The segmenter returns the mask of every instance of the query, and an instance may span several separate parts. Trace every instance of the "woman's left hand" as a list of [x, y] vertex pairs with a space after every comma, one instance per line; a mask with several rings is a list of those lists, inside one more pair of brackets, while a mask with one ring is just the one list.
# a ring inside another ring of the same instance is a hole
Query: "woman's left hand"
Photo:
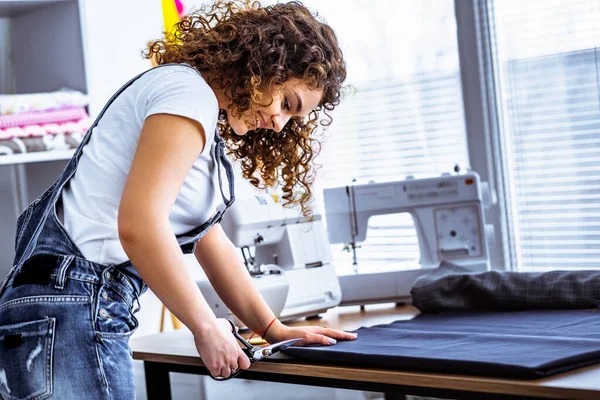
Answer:
[[276, 327], [272, 327], [268, 333], [266, 340], [270, 343], [274, 343], [291, 339], [302, 338], [302, 340], [294, 345], [299, 346], [303, 346], [312, 344], [331, 345], [335, 344], [339, 340], [354, 340], [358, 337], [356, 334], [333, 329], [318, 327], [320, 326], [288, 327], [280, 323]]

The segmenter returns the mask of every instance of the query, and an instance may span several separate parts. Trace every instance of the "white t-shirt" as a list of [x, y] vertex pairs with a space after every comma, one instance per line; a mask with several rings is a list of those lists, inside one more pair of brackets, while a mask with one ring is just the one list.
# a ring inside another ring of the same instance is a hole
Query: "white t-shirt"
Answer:
[[223, 203], [216, 176], [215, 147], [214, 135], [219, 111], [217, 100], [212, 90], [197, 71], [186, 65], [169, 65], [152, 69], [133, 83], [116, 98], [94, 129], [89, 142], [84, 148], [75, 174], [65, 187], [62, 194], [62, 217], [66, 231], [87, 259], [103, 264], [116, 264], [129, 260], [119, 241], [117, 220], [119, 204], [127, 177], [133, 160], [144, 121], [150, 115], [164, 113], [182, 116], [198, 121], [205, 131], [206, 142], [203, 150], [185, 179], [170, 214], [170, 223], [174, 234], [182, 234], [206, 222]]

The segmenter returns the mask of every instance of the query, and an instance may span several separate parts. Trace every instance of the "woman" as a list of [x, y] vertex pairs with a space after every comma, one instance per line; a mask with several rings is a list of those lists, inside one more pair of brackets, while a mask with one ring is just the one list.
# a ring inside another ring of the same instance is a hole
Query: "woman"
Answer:
[[249, 369], [250, 363], [235, 340], [228, 322], [214, 316], [184, 264], [183, 254], [193, 252], [224, 302], [246, 325], [272, 342], [301, 337], [301, 344], [331, 344], [356, 337], [349, 333], [316, 327], [290, 328], [278, 321], [255, 288], [236, 250], [217, 223], [234, 199], [231, 166], [224, 156], [224, 145], [241, 164], [244, 176], [258, 187], [282, 184], [287, 204], [299, 203], [307, 216], [310, 212], [313, 148], [316, 142], [311, 136], [319, 120], [319, 111], [333, 109], [338, 103], [346, 68], [333, 31], [297, 2], [264, 7], [255, 2], [220, 3], [182, 19], [175, 35], [152, 43], [146, 55], [160, 65], [134, 78], [117, 92], [102, 111], [59, 180], [29, 207], [18, 219], [15, 266], [0, 289], [0, 335], [5, 344], [0, 356], [0, 396], [5, 398], [112, 399], [134, 398], [133, 374], [128, 339], [138, 323], [133, 315], [137, 301], [147, 284], [161, 300], [193, 333], [198, 351], [212, 376], [226, 378], [239, 369]]

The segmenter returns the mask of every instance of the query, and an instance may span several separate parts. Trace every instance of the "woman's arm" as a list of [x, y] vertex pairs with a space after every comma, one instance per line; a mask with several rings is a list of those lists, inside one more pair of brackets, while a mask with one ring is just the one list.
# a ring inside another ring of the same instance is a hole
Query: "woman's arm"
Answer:
[[[273, 319], [274, 314], [252, 283], [252, 279], [243, 262], [238, 250], [226, 236], [220, 224], [216, 224], [198, 243], [195, 252], [196, 257], [219, 296], [231, 311], [237, 316], [251, 329], [255, 331], [264, 330]], [[278, 320], [268, 329], [267, 340], [271, 342], [275, 342], [295, 338], [303, 338], [299, 345], [314, 344], [320, 344], [327, 345], [335, 343], [335, 339], [342, 340], [349, 340], [357, 338], [354, 334], [320, 327], [292, 328], [287, 327]]]
[[237, 249], [226, 236], [220, 224], [216, 224], [209, 231], [197, 244], [195, 251], [195, 255], [217, 293], [230, 310], [237, 316], [251, 329], [255, 331], [264, 329], [272, 320], [275, 316], [256, 288], [252, 284], [250, 276]]
[[192, 331], [204, 362], [213, 375], [228, 377], [231, 369], [250, 367], [248, 360], [241, 351], [227, 325], [219, 322], [201, 294], [184, 261], [183, 256], [169, 222], [169, 214], [187, 174], [203, 148], [205, 142], [203, 128], [199, 123], [187, 118], [165, 114], [156, 114], [147, 118], [143, 127], [134, 159], [123, 192], [118, 213], [119, 236], [125, 252], [143, 279], [169, 310]]

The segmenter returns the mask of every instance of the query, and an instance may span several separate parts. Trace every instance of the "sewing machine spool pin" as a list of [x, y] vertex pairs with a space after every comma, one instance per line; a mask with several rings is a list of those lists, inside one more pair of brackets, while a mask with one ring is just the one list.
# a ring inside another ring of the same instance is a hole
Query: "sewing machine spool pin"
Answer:
[[244, 260], [244, 264], [247, 270], [252, 274], [255, 272], [255, 260], [254, 256], [252, 256], [249, 246], [243, 246], [240, 248]]
[[[357, 250], [356, 238], [358, 235], [358, 225], [356, 207], [356, 201], [355, 194], [354, 185], [349, 185], [351, 186], [346, 186], [346, 193], [348, 198], [349, 204], [349, 209], [352, 211], [349, 213], [352, 241], [349, 243], [350, 247], [350, 251], [352, 251], [352, 256], [353, 262], [352, 262], [354, 274], [358, 274]], [[352, 181], [354, 184], [356, 181], [356, 177]]]

